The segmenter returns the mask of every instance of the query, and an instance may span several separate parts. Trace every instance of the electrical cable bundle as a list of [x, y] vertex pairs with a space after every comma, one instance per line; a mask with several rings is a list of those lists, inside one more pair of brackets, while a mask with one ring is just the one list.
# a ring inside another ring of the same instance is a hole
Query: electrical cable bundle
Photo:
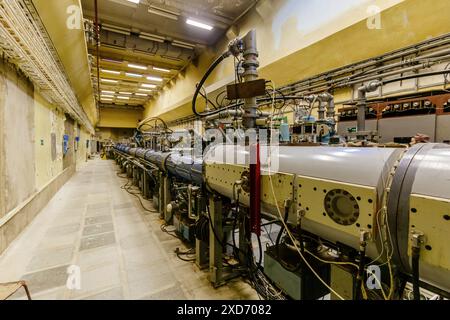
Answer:
[[[187, 251], [183, 252], [179, 250], [179, 248], [178, 247], [175, 251], [175, 253], [180, 260], [187, 262], [194, 262], [196, 259], [196, 253], [195, 248], [192, 248]], [[186, 257], [188, 258], [185, 258]]]
[[141, 197], [141, 192], [139, 191], [137, 192], [133, 191], [134, 186], [131, 183], [130, 185], [131, 180], [132, 179], [127, 176], [128, 177], [123, 177], [118, 174], [117, 175], [121, 178], [125, 178], [127, 179], [127, 183], [120, 188], [126, 191], [130, 194], [134, 196], [139, 199], [140, 204], [145, 211], [152, 213], [158, 213], [157, 211], [149, 209], [143, 204]]
[[209, 242], [209, 221], [207, 217], [203, 215], [196, 222], [194, 226], [194, 234], [196, 239], [207, 243]]

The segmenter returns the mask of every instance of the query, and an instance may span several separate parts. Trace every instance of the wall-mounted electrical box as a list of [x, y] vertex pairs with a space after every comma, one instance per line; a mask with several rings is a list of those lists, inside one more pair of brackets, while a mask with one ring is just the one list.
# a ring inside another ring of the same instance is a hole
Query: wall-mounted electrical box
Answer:
[[78, 147], [80, 139], [80, 137], [75, 137], [74, 146], [75, 151], [78, 151]]
[[67, 153], [69, 149], [69, 135], [64, 135], [63, 138], [63, 155], [65, 156]]

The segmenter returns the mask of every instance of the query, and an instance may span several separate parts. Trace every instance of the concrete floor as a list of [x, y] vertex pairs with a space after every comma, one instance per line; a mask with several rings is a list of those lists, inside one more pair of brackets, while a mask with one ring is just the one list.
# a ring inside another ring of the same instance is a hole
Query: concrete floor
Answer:
[[[175, 248], [186, 250], [185, 246], [178, 240], [160, 230], [161, 221], [158, 214], [144, 211], [136, 198], [120, 188], [126, 181], [115, 174], [118, 169], [114, 162], [95, 159], [88, 162], [55, 196], [52, 200], [0, 258], [0, 282], [8, 282], [22, 279], [28, 282], [33, 299], [57, 300], [62, 299], [169, 299], [173, 300], [186, 299], [259, 299], [252, 288], [241, 280], [237, 279], [218, 289], [214, 289], [209, 283], [206, 272], [200, 270], [192, 263], [179, 260], [174, 253]], [[67, 288], [68, 266], [75, 266], [80, 269], [81, 286], [80, 290]], [[24, 295], [21, 291], [12, 299], [23, 299]], [[147, 208], [151, 205], [146, 201]]]

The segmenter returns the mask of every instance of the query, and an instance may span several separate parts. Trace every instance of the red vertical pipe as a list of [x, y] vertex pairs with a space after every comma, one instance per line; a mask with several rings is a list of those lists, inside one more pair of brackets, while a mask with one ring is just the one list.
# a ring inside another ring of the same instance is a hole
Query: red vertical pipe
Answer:
[[250, 210], [250, 214], [251, 232], [259, 236], [261, 235], [260, 197], [261, 197], [261, 176], [260, 153], [260, 147], [259, 143], [255, 143], [250, 146]]
[[96, 41], [96, 45], [97, 65], [97, 82], [98, 90], [97, 88], [98, 102], [100, 99], [100, 89], [101, 91], [100, 84], [100, 64], [99, 66], [100, 60], [99, 54], [100, 44], [100, 31], [98, 17], [98, 1], [94, 0], [95, 10], [95, 23]]

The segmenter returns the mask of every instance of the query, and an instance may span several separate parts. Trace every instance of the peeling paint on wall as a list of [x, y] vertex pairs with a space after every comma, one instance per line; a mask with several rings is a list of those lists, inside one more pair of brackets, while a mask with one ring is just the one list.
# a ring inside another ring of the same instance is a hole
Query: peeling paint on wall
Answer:
[[[38, 189], [45, 185], [52, 179], [58, 175], [63, 171], [62, 160], [62, 137], [64, 133], [64, 114], [55, 107], [51, 105], [36, 92], [35, 95], [35, 137], [36, 185]], [[54, 137], [54, 159], [52, 153], [52, 134]]]
[[34, 110], [33, 106], [34, 94], [34, 89], [32, 85], [24, 76], [20, 74], [10, 65], [2, 61], [0, 64], [0, 76], [4, 85], [1, 88], [0, 95], [4, 97], [1, 109], [4, 119], [2, 128], [3, 144], [0, 154], [1, 159], [4, 164], [4, 169], [1, 190], [4, 194], [4, 211], [3, 215], [13, 209], [29, 197], [35, 192], [35, 173], [34, 150]]

